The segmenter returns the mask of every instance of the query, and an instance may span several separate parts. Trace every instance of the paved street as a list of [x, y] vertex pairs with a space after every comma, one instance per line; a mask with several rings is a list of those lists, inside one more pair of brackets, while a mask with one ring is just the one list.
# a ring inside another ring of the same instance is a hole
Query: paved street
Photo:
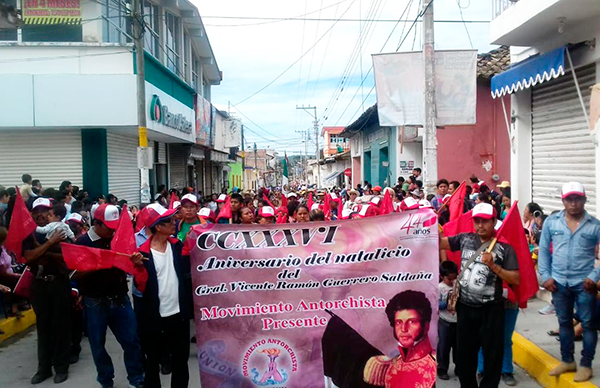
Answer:
[[[5, 344], [0, 345], [0, 358], [2, 362], [2, 373], [0, 373], [0, 387], [20, 388], [31, 387], [30, 378], [35, 373], [36, 359], [36, 338], [35, 327], [15, 340], [10, 340]], [[69, 379], [59, 387], [63, 388], [100, 387], [95, 381], [96, 372], [87, 341], [84, 337], [83, 348], [80, 360], [77, 364], [71, 366]], [[119, 345], [110, 332], [107, 338], [107, 349], [113, 360], [116, 372], [115, 388], [128, 388], [122, 357], [122, 352]], [[189, 363], [190, 369], [190, 387], [200, 387], [198, 368], [196, 361], [196, 348], [192, 345]], [[525, 374], [520, 368], [516, 368], [515, 374], [521, 388], [536, 388], [540, 385]], [[437, 386], [441, 388], [458, 388], [459, 384], [456, 376], [452, 376], [451, 380], [447, 382], [438, 382]], [[37, 387], [56, 387], [51, 378]], [[162, 376], [163, 387], [169, 387], [170, 381], [170, 376]]]

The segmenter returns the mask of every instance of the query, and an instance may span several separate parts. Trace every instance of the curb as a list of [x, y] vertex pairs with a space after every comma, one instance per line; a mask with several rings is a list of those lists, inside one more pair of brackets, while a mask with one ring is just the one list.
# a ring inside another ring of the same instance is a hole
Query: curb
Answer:
[[0, 335], [0, 343], [13, 336], [25, 330], [30, 327], [36, 323], [36, 317], [32, 308], [28, 310], [23, 312], [23, 318], [10, 317], [5, 319], [0, 320], [0, 328], [5, 334]]
[[515, 331], [512, 338], [513, 342], [513, 361], [521, 367], [540, 384], [544, 387], [551, 388], [598, 388], [598, 386], [590, 382], [577, 383], [573, 381], [574, 372], [566, 373], [558, 377], [552, 377], [547, 374], [559, 364], [559, 360], [556, 359]]

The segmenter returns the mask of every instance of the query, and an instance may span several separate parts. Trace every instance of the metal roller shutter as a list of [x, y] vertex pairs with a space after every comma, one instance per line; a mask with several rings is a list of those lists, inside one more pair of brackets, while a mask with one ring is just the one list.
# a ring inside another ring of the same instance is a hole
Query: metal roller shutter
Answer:
[[136, 205], [140, 203], [140, 174], [137, 165], [137, 153], [138, 139], [120, 134], [110, 129], [107, 133], [108, 179], [109, 192], [120, 199], [124, 199], [128, 201], [129, 205]]
[[[587, 126], [571, 72], [567, 72], [564, 76], [532, 88], [532, 191], [533, 201], [539, 204], [547, 214], [554, 210], [563, 210], [560, 194], [561, 186], [568, 181], [579, 181], [585, 186], [588, 198], [586, 209], [592, 214], [596, 214], [595, 148], [593, 139]], [[590, 87], [595, 84], [596, 64], [576, 69], [576, 74], [588, 113], [591, 94]]]
[[189, 156], [189, 146], [177, 144], [169, 144], [169, 150], [168, 154], [169, 164], [169, 179], [170, 187], [179, 190], [183, 189], [187, 184], [186, 173]]
[[58, 189], [62, 181], [67, 180], [71, 181], [73, 185], [83, 188], [82, 177], [82, 153], [81, 134], [80, 130], [71, 130], [2, 130], [0, 137], [0, 185], [7, 187], [22, 184], [21, 176], [26, 173], [31, 175], [35, 179], [39, 179], [44, 187]]

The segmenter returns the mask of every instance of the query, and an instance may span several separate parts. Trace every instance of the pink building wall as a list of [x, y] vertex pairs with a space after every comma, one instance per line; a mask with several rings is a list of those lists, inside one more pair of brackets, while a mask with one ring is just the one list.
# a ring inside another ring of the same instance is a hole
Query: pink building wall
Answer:
[[[444, 128], [439, 128], [437, 132], [438, 146], [438, 177], [459, 181], [466, 180], [469, 185], [469, 178], [473, 173], [481, 180], [485, 181], [491, 189], [496, 189], [496, 183], [492, 179], [492, 175], [496, 174], [500, 177], [498, 183], [505, 180], [510, 181], [510, 145], [502, 105], [499, 99], [494, 100], [491, 96], [489, 82], [484, 80], [478, 80], [476, 124], [464, 126], [451, 126]], [[483, 165], [488, 159], [491, 163], [491, 169], [487, 172]], [[507, 113], [510, 118], [510, 99], [505, 100]]]

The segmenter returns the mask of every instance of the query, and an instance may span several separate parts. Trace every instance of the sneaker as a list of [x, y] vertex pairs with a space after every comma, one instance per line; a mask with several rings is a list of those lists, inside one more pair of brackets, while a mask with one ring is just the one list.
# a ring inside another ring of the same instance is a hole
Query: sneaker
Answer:
[[48, 371], [38, 371], [32, 378], [31, 380], [31, 384], [39, 384], [52, 376], [52, 372]]
[[54, 377], [54, 382], [55, 384], [59, 384], [65, 382], [68, 378], [68, 372], [63, 372], [65, 373], [56, 373], [56, 375]]
[[438, 372], [437, 375], [440, 380], [449, 380], [449, 376], [447, 372]]
[[553, 304], [550, 304], [545, 307], [539, 310], [539, 314], [544, 315], [551, 315], [557, 313]]
[[506, 374], [502, 374], [502, 379], [505, 385], [509, 386], [513, 386], [517, 385], [517, 383], [514, 377], [513, 373], [504, 373]]

